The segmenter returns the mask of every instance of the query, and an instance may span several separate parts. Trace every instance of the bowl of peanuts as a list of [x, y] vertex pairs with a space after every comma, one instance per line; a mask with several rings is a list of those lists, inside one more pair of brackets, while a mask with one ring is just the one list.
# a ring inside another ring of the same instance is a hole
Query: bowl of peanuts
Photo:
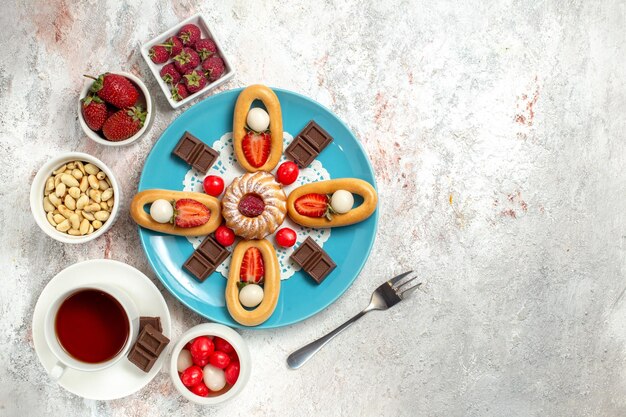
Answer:
[[30, 199], [31, 210], [37, 224], [47, 235], [60, 242], [76, 244], [88, 242], [104, 234], [113, 224], [116, 218], [121, 197], [120, 188], [110, 169], [100, 160], [86, 153], [68, 152], [57, 156], [46, 163], [37, 173], [31, 186]]

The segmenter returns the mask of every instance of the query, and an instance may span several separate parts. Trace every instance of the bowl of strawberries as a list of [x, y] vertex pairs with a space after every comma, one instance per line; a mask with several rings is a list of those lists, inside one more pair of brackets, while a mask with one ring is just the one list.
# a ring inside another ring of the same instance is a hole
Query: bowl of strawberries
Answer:
[[141, 46], [141, 53], [172, 108], [177, 108], [183, 105], [229, 80], [234, 74], [234, 69], [215, 34], [200, 14], [196, 14], [168, 30]]
[[233, 398], [241, 392], [249, 380], [251, 369], [251, 360], [248, 348], [242, 337], [232, 329], [223, 325], [212, 323], [206, 323], [195, 326], [184, 333], [172, 350], [170, 366], [170, 375], [177, 390], [187, 399], [193, 402], [204, 405], [215, 405]]
[[147, 130], [153, 117], [153, 108], [151, 96], [144, 83], [137, 77], [132, 74], [124, 72], [107, 72], [97, 76], [85, 75], [85, 82], [79, 98], [79, 119], [82, 129], [89, 138], [100, 144], [111, 146], [121, 146], [130, 144], [142, 136]]

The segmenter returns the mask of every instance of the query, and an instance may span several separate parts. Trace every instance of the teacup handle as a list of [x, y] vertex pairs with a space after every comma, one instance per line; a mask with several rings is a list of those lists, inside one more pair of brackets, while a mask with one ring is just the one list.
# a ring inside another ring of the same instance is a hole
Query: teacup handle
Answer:
[[56, 381], [57, 380], [61, 378], [64, 373], [66, 369], [66, 366], [59, 362], [57, 362], [50, 371], [49, 373], [52, 379]]

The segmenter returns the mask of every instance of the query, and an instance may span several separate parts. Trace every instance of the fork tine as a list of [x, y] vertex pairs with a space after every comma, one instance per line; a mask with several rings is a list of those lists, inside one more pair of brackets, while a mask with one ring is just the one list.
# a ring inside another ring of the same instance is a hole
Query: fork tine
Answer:
[[413, 291], [418, 288], [422, 285], [422, 282], [419, 282], [416, 284], [408, 286], [407, 284], [412, 281], [416, 279], [418, 277], [416, 277], [408, 281], [397, 289], [396, 290], [397, 293], [400, 298], [404, 298], [410, 294]]
[[394, 287], [394, 283], [395, 284], [402, 279], [414, 271], [411, 270], [406, 272], [405, 272], [389, 280], [388, 281], [391, 286]]

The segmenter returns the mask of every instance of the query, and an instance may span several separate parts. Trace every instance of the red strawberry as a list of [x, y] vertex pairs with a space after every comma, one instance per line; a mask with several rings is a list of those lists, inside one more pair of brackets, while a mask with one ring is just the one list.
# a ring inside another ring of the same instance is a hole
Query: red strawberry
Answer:
[[318, 218], [329, 215], [329, 199], [327, 195], [314, 193], [310, 193], [297, 198], [294, 204], [295, 209], [300, 215]]
[[141, 105], [120, 110], [116, 112], [107, 119], [102, 127], [102, 131], [106, 139], [113, 141], [121, 141], [129, 138], [136, 134], [142, 127], [145, 121], [146, 113], [142, 111]]
[[223, 60], [218, 56], [212, 56], [202, 62], [202, 67], [205, 72], [208, 79], [211, 82], [218, 79], [224, 72], [225, 68]]
[[262, 214], [265, 208], [265, 202], [261, 197], [256, 194], [245, 194], [240, 200], [238, 205], [238, 209], [240, 213], [247, 217], [256, 217]]
[[175, 101], [180, 101], [188, 97], [189, 93], [187, 89], [183, 83], [178, 83], [173, 87], [171, 91], [172, 93], [172, 99]]
[[102, 100], [119, 108], [124, 108], [133, 106], [136, 102], [139, 96], [139, 94], [132, 82], [123, 76], [110, 73], [104, 73], [97, 78], [86, 75], [84, 76], [95, 80], [91, 87], [90, 91], [96, 93]]
[[249, 164], [256, 168], [261, 167], [267, 160], [269, 158], [271, 146], [271, 138], [268, 132], [258, 133], [252, 131], [248, 131], [242, 142], [242, 149], [245, 157]]
[[148, 54], [152, 61], [157, 64], [165, 63], [169, 58], [169, 53], [166, 48], [162, 45], [155, 45], [150, 49]]
[[177, 227], [187, 228], [200, 226], [208, 222], [211, 214], [209, 209], [204, 204], [192, 199], [181, 199], [175, 202], [175, 207], [174, 220]]
[[245, 251], [240, 268], [240, 278], [241, 282], [254, 283], [259, 283], [263, 281], [264, 275], [264, 265], [262, 255], [259, 249], [255, 247], [250, 247]]
[[161, 68], [160, 74], [161, 78], [169, 85], [174, 85], [179, 82], [181, 78], [181, 74], [177, 71], [173, 63], [168, 63]]
[[204, 74], [194, 69], [183, 76], [185, 85], [188, 91], [192, 94], [197, 92], [201, 90], [205, 87], [207, 82], [206, 78]]
[[201, 38], [201, 32], [197, 25], [191, 24], [187, 24], [182, 27], [178, 33], [178, 36], [184, 45], [189, 47], [194, 46], [196, 42]]
[[84, 121], [91, 130], [96, 131], [100, 130], [108, 117], [108, 110], [106, 104], [97, 96], [93, 94], [90, 94], [82, 99], [82, 104], [81, 108]]
[[196, 51], [190, 48], [186, 47], [177, 55], [173, 58], [176, 68], [179, 72], [184, 74], [190, 70], [195, 69], [200, 63], [200, 59]]
[[182, 51], [183, 47], [183, 45], [180, 39], [175, 36], [173, 36], [169, 38], [161, 45], [166, 48], [167, 52], [169, 53], [169, 57], [172, 58], [177, 55]]
[[211, 39], [205, 38], [207, 39], [201, 39], [197, 41], [195, 45], [195, 49], [198, 53], [202, 61], [203, 61], [217, 53], [217, 47], [214, 41]]

